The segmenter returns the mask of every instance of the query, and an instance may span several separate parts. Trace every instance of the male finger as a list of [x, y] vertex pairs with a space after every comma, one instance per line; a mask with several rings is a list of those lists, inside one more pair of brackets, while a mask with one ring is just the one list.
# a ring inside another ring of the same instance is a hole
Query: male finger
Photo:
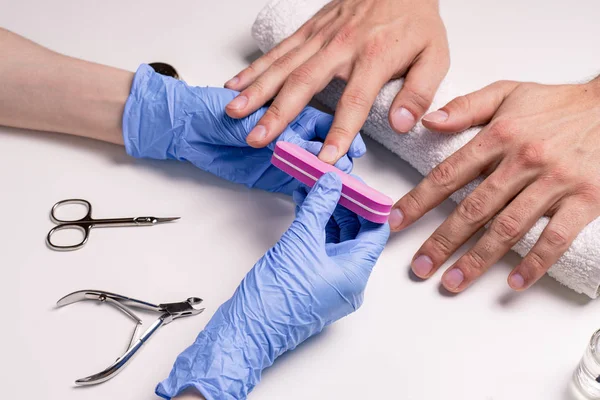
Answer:
[[375, 67], [366, 67], [359, 64], [353, 71], [349, 81], [338, 103], [333, 123], [325, 140], [324, 145], [319, 157], [322, 161], [333, 164], [342, 156], [347, 153], [352, 143], [358, 134], [367, 117], [373, 103], [383, 84], [388, 80], [389, 76], [384, 76], [382, 71]]
[[440, 84], [447, 72], [449, 67], [449, 57], [446, 50], [435, 50], [432, 48], [428, 48], [421, 54], [416, 62], [410, 68], [406, 76], [403, 86], [400, 91], [396, 96], [390, 108], [389, 115], [390, 126], [399, 133], [407, 133], [413, 128], [415, 124], [427, 111], [431, 105], [436, 92]]
[[452, 133], [462, 131], [470, 127], [488, 123], [492, 118], [504, 100], [516, 87], [519, 83], [511, 81], [498, 81], [487, 86], [479, 90], [463, 96], [457, 97], [439, 110], [435, 111], [424, 116], [422, 122], [428, 128], [440, 132]]
[[560, 207], [550, 220], [537, 242], [522, 261], [509, 276], [508, 283], [515, 290], [523, 290], [529, 287], [543, 276], [559, 259], [569, 248], [577, 236], [583, 229], [588, 224], [598, 216], [597, 206], [592, 206], [574, 196], [563, 201]]
[[489, 228], [473, 247], [451, 266], [442, 277], [442, 282], [445, 288], [452, 292], [460, 292], [469, 286], [484, 273], [514, 246], [518, 241], [535, 223], [560, 197], [560, 191], [543, 185], [534, 183], [523, 190], [492, 222]]

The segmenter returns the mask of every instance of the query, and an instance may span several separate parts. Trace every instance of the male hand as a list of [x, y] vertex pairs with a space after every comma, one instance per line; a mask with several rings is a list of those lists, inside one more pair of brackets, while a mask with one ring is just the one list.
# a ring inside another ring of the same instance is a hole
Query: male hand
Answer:
[[325, 162], [334, 163], [347, 152], [350, 144], [361, 128], [380, 89], [388, 80], [407, 75], [404, 86], [395, 99], [389, 113], [390, 124], [398, 132], [407, 133], [428, 109], [439, 85], [449, 67], [449, 54], [445, 29], [439, 14], [437, 0], [334, 0], [322, 9], [295, 33], [226, 83], [225, 87], [242, 92], [226, 107], [227, 114], [234, 118], [242, 118], [257, 110], [275, 96], [275, 99], [248, 137], [248, 144], [254, 147], [263, 147], [274, 140], [308, 103], [315, 94], [323, 89], [334, 77], [349, 82], [338, 104], [334, 120], [319, 156]]
[[474, 246], [443, 274], [442, 283], [451, 293], [464, 290], [496, 262], [544, 215], [550, 217], [550, 221], [536, 244], [509, 276], [508, 283], [515, 290], [526, 289], [540, 278], [561, 256], [584, 227], [600, 215], [600, 78], [586, 84], [568, 85], [546, 85], [505, 81], [497, 82], [481, 90], [455, 99], [443, 108], [424, 117], [424, 125], [433, 130], [447, 133], [461, 131], [475, 125], [488, 124], [475, 138], [439, 165], [414, 189], [397, 202], [389, 223], [394, 231], [404, 229], [447, 198], [455, 191], [482, 174], [486, 176], [485, 180], [468, 196], [421, 247], [412, 262], [412, 269], [420, 278], [429, 278], [463, 244], [489, 221], [493, 220], [488, 230]]

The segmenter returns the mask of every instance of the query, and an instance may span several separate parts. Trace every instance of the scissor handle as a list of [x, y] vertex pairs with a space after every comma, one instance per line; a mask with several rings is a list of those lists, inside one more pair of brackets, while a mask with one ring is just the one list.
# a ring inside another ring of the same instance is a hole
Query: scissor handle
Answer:
[[[92, 208], [91, 203], [86, 200], [82, 199], [67, 199], [55, 203], [51, 210], [50, 217], [52, 221], [58, 224], [65, 223], [75, 223], [85, 221], [91, 221]], [[76, 204], [83, 205], [87, 210], [87, 211], [83, 218], [72, 220], [65, 220], [61, 219], [56, 216], [56, 210], [65, 205], [69, 205], [70, 204]]]
[[[91, 229], [94, 224], [88, 223], [78, 223], [64, 223], [53, 228], [49, 231], [46, 240], [47, 244], [51, 249], [61, 251], [69, 251], [76, 250], [81, 248], [87, 243]], [[71, 245], [61, 245], [55, 244], [52, 240], [54, 233], [61, 230], [65, 230], [67, 229], [78, 229], [83, 233], [83, 237], [81, 241]]]

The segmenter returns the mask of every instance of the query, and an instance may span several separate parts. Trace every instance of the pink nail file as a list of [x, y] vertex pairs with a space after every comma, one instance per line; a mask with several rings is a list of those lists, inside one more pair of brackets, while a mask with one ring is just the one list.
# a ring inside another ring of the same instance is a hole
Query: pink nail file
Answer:
[[312, 187], [321, 176], [328, 172], [334, 172], [341, 177], [343, 185], [339, 204], [370, 221], [378, 223], [386, 223], [393, 204], [392, 199], [333, 166], [318, 159], [315, 155], [292, 143], [280, 141], [276, 143], [275, 149], [271, 161], [273, 165], [305, 184]]

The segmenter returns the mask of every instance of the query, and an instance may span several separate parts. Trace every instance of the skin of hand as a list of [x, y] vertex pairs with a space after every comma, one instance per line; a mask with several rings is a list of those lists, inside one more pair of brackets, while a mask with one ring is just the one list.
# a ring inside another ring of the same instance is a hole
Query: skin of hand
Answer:
[[242, 92], [225, 109], [232, 118], [241, 118], [253, 112], [275, 96], [268, 110], [246, 140], [252, 147], [263, 147], [272, 142], [306, 105], [315, 94], [323, 89], [334, 77], [346, 81], [347, 85], [337, 107], [335, 118], [319, 157], [325, 162], [333, 163], [346, 153], [352, 141], [363, 125], [374, 101], [382, 86], [391, 79], [407, 76], [404, 85], [392, 104], [389, 115], [390, 124], [398, 132], [407, 133], [428, 109], [439, 85], [449, 67], [449, 53], [445, 28], [439, 14], [438, 0], [334, 0], [324, 7], [292, 35], [226, 83], [225, 87]]
[[487, 124], [471, 141], [439, 165], [415, 188], [397, 202], [391, 216], [390, 223], [394, 232], [406, 228], [467, 183], [481, 175], [486, 178], [456, 209], [419, 249], [412, 262], [412, 269], [420, 278], [428, 278], [477, 231], [490, 221], [490, 225], [482, 238], [444, 273], [441, 284], [448, 290], [455, 293], [464, 290], [496, 262], [543, 216], [551, 218], [534, 247], [507, 278], [510, 288], [523, 291], [538, 280], [561, 256], [584, 227], [600, 215], [600, 78], [584, 84], [552, 85], [506, 81], [496, 82], [478, 91], [455, 99], [441, 109], [425, 116], [423, 122], [431, 130], [448, 133], [461, 131], [472, 126]]

